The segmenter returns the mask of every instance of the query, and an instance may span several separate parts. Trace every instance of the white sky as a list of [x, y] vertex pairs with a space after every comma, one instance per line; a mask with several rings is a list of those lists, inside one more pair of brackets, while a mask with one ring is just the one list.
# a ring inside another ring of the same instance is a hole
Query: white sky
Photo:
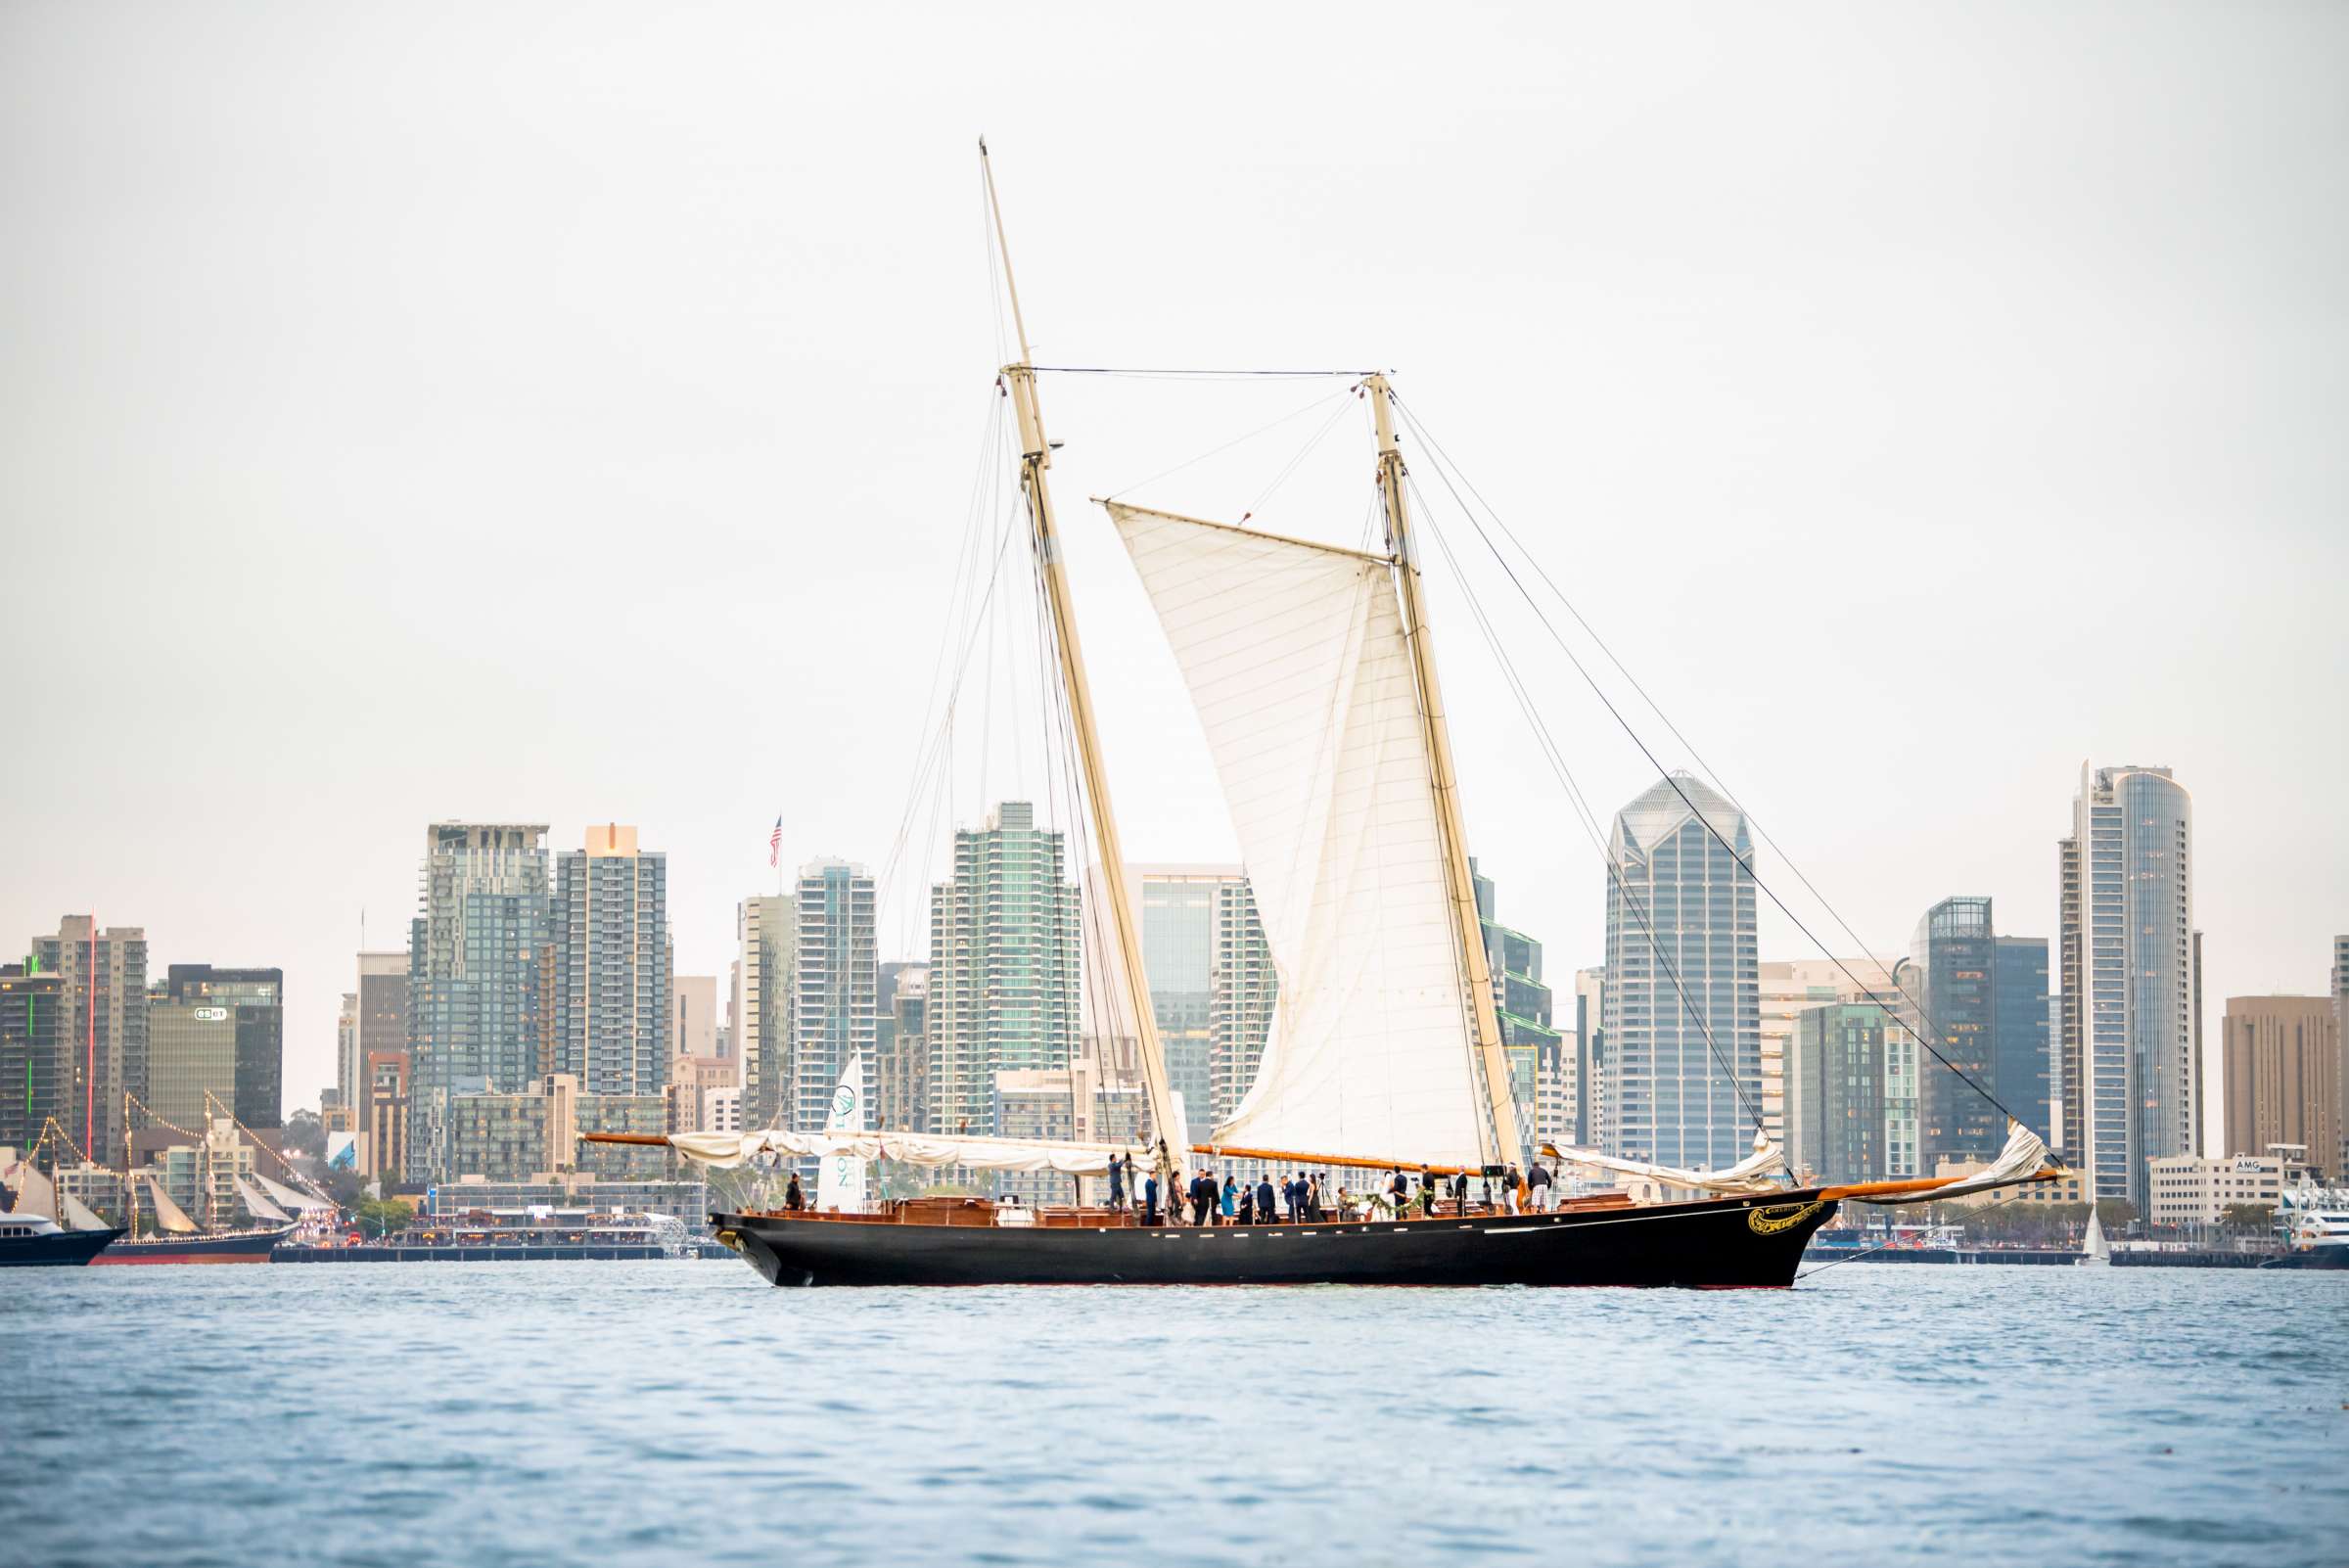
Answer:
[[[20, 5], [0, 9], [0, 640], [15, 673], [0, 908], [6, 944], [66, 912], [143, 926], [167, 961], [281, 964], [289, 974], [288, 1106], [331, 1082], [335, 1002], [369, 941], [394, 946], [412, 910], [422, 825], [446, 817], [549, 820], [558, 847], [607, 817], [667, 850], [680, 973], [723, 973], [737, 897], [766, 887], [765, 835], [783, 815], [786, 862], [833, 853], [885, 861], [903, 812], [998, 355], [982, 247], [973, 138], [994, 147], [1030, 325], [1045, 364], [1383, 367], [1478, 486], [1799, 863], [1880, 948], [1956, 892], [1997, 898], [2002, 930], [2051, 934], [2055, 841], [2082, 762], [2170, 762], [2194, 793], [2211, 1034], [2230, 992], [2323, 990], [2331, 933], [2349, 929], [2349, 11], [2338, 6], [1097, 7]], [[1289, 411], [1318, 390], [1053, 379], [1055, 471], [1130, 853], [1137, 860], [1218, 858], [1230, 835], [1176, 680], [1121, 553], [1083, 497], [1123, 486]], [[1500, 881], [1501, 915], [1545, 942], [1556, 972], [1597, 961], [1603, 877], [1464, 618], [1448, 574], [1437, 624], [1478, 855]], [[1646, 782], [1644, 765], [1520, 616], [1503, 629], [1593, 804], [1604, 813]], [[1259, 513], [1267, 527], [1359, 537], [1367, 440], [1350, 416]], [[1291, 458], [1316, 418], [1159, 484], [1136, 499], [1234, 516]], [[952, 814], [974, 819], [989, 792], [1036, 786], [1000, 756], [982, 777], [966, 704]], [[891, 956], [919, 932], [910, 899], [887, 918]], [[1508, 607], [1489, 560], [1468, 579], [1490, 609]], [[1765, 926], [1765, 957], [1804, 956], [1781, 921]]]

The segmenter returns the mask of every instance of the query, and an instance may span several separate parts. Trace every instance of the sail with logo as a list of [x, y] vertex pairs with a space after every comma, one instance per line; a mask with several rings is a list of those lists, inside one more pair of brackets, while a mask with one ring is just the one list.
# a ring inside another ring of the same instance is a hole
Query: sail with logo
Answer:
[[820, 1158], [817, 1180], [816, 1208], [820, 1213], [860, 1214], [864, 1209], [868, 1160], [853, 1151], [853, 1143], [843, 1135], [864, 1131], [865, 1113], [863, 1057], [859, 1050], [851, 1055], [836, 1087], [824, 1130], [833, 1141], [831, 1149]]

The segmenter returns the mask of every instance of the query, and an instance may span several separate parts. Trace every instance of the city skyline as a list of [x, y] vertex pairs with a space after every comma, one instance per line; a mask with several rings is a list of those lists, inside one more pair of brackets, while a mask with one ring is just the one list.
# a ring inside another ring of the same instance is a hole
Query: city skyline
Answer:
[[[1111, 140], [1068, 134], [1139, 46], [1088, 19], [1035, 40], [1069, 97], [1012, 106], [930, 57], [905, 62], [900, 111], [877, 116], [829, 80], [774, 95], [750, 62], [855, 35], [852, 22], [753, 20], [733, 59], [606, 38], [585, 73], [554, 69], [524, 22], [491, 16], [460, 58], [375, 18], [299, 71], [237, 22], [164, 16], [121, 39], [86, 14], [3, 22], [0, 161], [23, 246], [0, 326], [10, 345], [0, 507], [25, 561], [23, 610], [1, 633], [20, 667], [53, 672], [69, 657], [142, 712], [62, 704], [42, 719], [59, 765], [0, 785], [18, 838], [0, 929], [49, 931], [67, 910], [148, 932], [158, 957], [283, 967], [293, 1102], [326, 1083], [351, 951], [395, 945], [411, 914], [414, 824], [443, 819], [641, 823], [670, 853], [679, 970], [721, 974], [778, 814], [791, 851], [880, 859], [897, 837], [993, 369], [969, 142], [993, 136], [1031, 324], [1051, 363], [1395, 366], [1401, 392], [1869, 950], [1897, 950], [1918, 908], [1955, 886], [1995, 899], [2011, 930], [2055, 936], [2050, 866], [2083, 759], [2165, 762], [2194, 790], [2206, 1045], [2225, 996], [2320, 988], [2349, 849], [2326, 791], [2349, 763], [2340, 726], [2304, 721], [2349, 682], [2334, 598], [2349, 564], [2329, 425], [2349, 326], [2331, 303], [2349, 250], [2339, 204], [2312, 199], [2308, 157], [2348, 115], [2299, 23], [2164, 12], [2115, 34], [2091, 18], [1998, 10], [1963, 33], [1895, 16], [1863, 35], [1800, 36], [1767, 19], [1461, 23], [1425, 57], [1284, 17], [1251, 23], [1396, 111], [1376, 134], [1267, 90], [1269, 121], [1244, 143], [1145, 122]], [[1210, 863], [1233, 857], [1205, 758], [1116, 546], [1075, 497], [1128, 484], [1293, 408], [1291, 390], [1049, 383], [1087, 650], [1119, 684], [1101, 718], [1132, 860]], [[1596, 869], [1449, 588], [1431, 573], [1473, 849], [1563, 972], [1602, 951]], [[1258, 517], [1267, 527], [1346, 540], [1359, 518], [1366, 446], [1343, 426]], [[1590, 800], [1631, 799], [1653, 775], [1553, 660], [1538, 673]], [[1143, 493], [1236, 519], [1293, 449], [1250, 447]], [[581, 637], [575, 608], [652, 536], [662, 551], [627, 639]], [[914, 845], [879, 919], [883, 954], [909, 958], [944, 836]], [[692, 96], [696, 115], [616, 123], [592, 85], [604, 70]], [[1889, 82], [1883, 61], [1931, 58], [1934, 70], [1822, 115], [1781, 113], [1805, 84]], [[1099, 266], [1102, 232], [1163, 232], [1169, 213], [1251, 244], [1171, 240]], [[1202, 38], [1149, 46], [1246, 88], [1280, 80]], [[388, 71], [444, 112], [392, 139], [370, 115]], [[1623, 595], [1668, 535], [1685, 564], [1664, 616]], [[1469, 105], [1423, 103], [1412, 79], [1429, 63], [1502, 85]], [[1964, 660], [1920, 660], [1897, 639], [1918, 625], [1966, 645]], [[258, 737], [222, 732], [223, 692], [274, 715]], [[460, 559], [495, 576], [494, 602], [440, 587]], [[1867, 733], [1865, 769], [1818, 744], [1830, 723]], [[1611, 69], [1618, 52], [1679, 62], [1668, 81]], [[1764, 900], [1762, 951], [1807, 951]], [[1631, 704], [1667, 766], [1698, 761]], [[285, 241], [224, 249], [224, 213]], [[956, 815], [1014, 788], [965, 775]], [[332, 200], [306, 202], [313, 158], [339, 168]], [[2177, 114], [2177, 79], [2208, 95], [2208, 115]], [[1935, 717], [1993, 691], [1959, 735]], [[853, 650], [814, 670], [780, 646]], [[2115, 60], [2085, 94], [2072, 61]], [[809, 736], [851, 761], [806, 766]], [[852, 161], [824, 130], [866, 132]]]

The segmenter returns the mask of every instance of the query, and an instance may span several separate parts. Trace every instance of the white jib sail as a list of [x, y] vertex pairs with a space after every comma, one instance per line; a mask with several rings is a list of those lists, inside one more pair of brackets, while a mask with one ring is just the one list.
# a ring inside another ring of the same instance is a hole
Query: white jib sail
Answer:
[[[819, 1212], [863, 1213], [868, 1161], [845, 1147], [836, 1147], [822, 1157], [818, 1170], [816, 1207]], [[824, 1130], [834, 1136], [865, 1131], [865, 1093], [861, 1051], [852, 1052], [836, 1089]]]
[[193, 1234], [200, 1228], [168, 1194], [160, 1177], [152, 1173], [141, 1173], [148, 1186], [157, 1217], [158, 1225], [162, 1230], [176, 1234]]
[[1481, 1100], [1471, 1056], [1469, 1018], [1433, 795], [1430, 759], [1390, 563], [1381, 557], [1106, 502], [1170, 640], [1207, 736], [1273, 957], [1280, 992], [1256, 1084], [1211, 1142], [1461, 1164], [1481, 1163]]
[[73, 1230], [95, 1230], [111, 1228], [104, 1221], [70, 1192], [58, 1193], [60, 1208], [59, 1221], [66, 1228]]

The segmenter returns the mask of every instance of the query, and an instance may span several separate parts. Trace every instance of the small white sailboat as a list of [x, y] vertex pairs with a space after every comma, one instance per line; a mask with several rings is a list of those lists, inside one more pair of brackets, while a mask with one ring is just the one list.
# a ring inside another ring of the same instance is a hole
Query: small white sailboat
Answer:
[[2111, 1250], [2100, 1222], [2100, 1216], [2092, 1205], [2088, 1225], [2083, 1237], [2082, 1256], [2075, 1262], [2080, 1266], [2109, 1266], [2111, 1262]]

